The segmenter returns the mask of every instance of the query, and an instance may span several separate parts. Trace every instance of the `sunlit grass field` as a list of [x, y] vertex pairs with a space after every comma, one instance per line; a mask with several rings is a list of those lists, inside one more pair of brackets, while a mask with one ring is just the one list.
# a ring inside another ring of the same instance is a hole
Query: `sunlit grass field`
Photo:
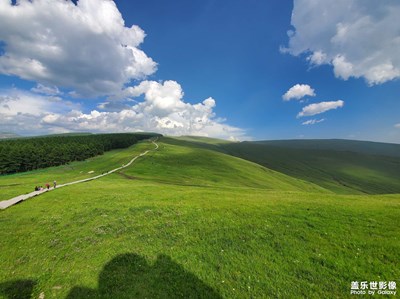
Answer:
[[[400, 274], [400, 195], [338, 195], [321, 187], [270, 170], [253, 163], [204, 148], [193, 147], [184, 140], [164, 138], [158, 141], [160, 147], [122, 171], [94, 181], [62, 188], [39, 196], [0, 212], [0, 298], [88, 298], [355, 298], [350, 295], [350, 281], [398, 281]], [[17, 193], [38, 180], [52, 180], [58, 173], [67, 181], [86, 176], [89, 170], [104, 171], [116, 164], [123, 164], [139, 153], [154, 146], [148, 142], [143, 142], [125, 150], [114, 151], [86, 162], [74, 163], [71, 171], [67, 166], [0, 178], [2, 186], [17, 180], [21, 185], [5, 188], [9, 194]]]

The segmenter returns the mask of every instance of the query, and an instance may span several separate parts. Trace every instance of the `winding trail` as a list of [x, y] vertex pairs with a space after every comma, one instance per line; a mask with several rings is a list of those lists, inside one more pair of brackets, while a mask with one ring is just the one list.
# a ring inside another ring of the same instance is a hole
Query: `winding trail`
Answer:
[[130, 166], [135, 160], [147, 154], [151, 151], [156, 151], [159, 147], [157, 143], [156, 144], [157, 139], [152, 141], [155, 146], [155, 148], [144, 152], [138, 155], [133, 158], [126, 164], [122, 166], [109, 171], [106, 173], [92, 177], [59, 185], [55, 188], [51, 187], [50, 189], [45, 189], [41, 191], [34, 191], [30, 193], [18, 196], [8, 200], [0, 201], [0, 209], [2, 210], [7, 208], [18, 203], [39, 195], [46, 192], [53, 191], [54, 189], [58, 189], [67, 186], [71, 185], [85, 182], [97, 179], [113, 173], [120, 170]]

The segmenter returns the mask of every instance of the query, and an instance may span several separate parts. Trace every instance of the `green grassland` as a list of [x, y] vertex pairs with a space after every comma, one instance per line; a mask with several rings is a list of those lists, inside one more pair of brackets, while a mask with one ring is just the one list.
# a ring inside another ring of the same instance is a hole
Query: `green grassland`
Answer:
[[[219, 142], [185, 138], [177, 139], [163, 138], [158, 141], [160, 148], [137, 160], [132, 166], [97, 180], [58, 189], [27, 201], [0, 212], [0, 298], [37, 298], [43, 293], [46, 298], [355, 298], [350, 295], [350, 281], [397, 281], [400, 276], [400, 195], [352, 195], [336, 194], [319, 186], [263, 167], [257, 164], [212, 149], [221, 146]], [[141, 142], [128, 149], [113, 151], [85, 162], [73, 163], [73, 170], [65, 166], [0, 178], [1, 187], [17, 180], [21, 183], [15, 189], [17, 193], [38, 180], [52, 179], [58, 174], [62, 174], [66, 182], [87, 174], [89, 170], [102, 171], [127, 162], [133, 156], [155, 146], [148, 142]]]
[[333, 192], [343, 194], [379, 194], [400, 193], [400, 145], [340, 140], [328, 140], [319, 142], [314, 140], [297, 141], [245, 142], [239, 143], [221, 144], [215, 148], [230, 154], [249, 160], [274, 170], [318, 185]]

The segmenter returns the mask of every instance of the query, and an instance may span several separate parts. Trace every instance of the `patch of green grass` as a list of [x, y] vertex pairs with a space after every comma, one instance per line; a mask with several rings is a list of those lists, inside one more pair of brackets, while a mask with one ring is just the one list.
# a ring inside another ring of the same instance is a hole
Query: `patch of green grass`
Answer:
[[[65, 187], [42, 195], [0, 212], [0, 298], [23, 292], [37, 299], [42, 292], [48, 298], [353, 298], [350, 294], [350, 281], [396, 281], [400, 275], [398, 264], [400, 257], [400, 195], [343, 195], [333, 194], [305, 182], [265, 169], [259, 165], [199, 147], [187, 145], [184, 140], [173, 141], [162, 138], [159, 150], [139, 159], [133, 166], [95, 181]], [[118, 156], [130, 155], [137, 145], [131, 149], [119, 152]]]

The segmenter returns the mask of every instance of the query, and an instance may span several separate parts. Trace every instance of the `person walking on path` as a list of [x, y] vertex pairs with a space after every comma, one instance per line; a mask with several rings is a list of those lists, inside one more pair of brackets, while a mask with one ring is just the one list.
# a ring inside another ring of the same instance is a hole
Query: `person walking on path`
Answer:
[[57, 184], [55, 180], [54, 179], [53, 186], [55, 189]]
[[46, 185], [46, 187], [49, 191], [50, 186], [47, 182]]

